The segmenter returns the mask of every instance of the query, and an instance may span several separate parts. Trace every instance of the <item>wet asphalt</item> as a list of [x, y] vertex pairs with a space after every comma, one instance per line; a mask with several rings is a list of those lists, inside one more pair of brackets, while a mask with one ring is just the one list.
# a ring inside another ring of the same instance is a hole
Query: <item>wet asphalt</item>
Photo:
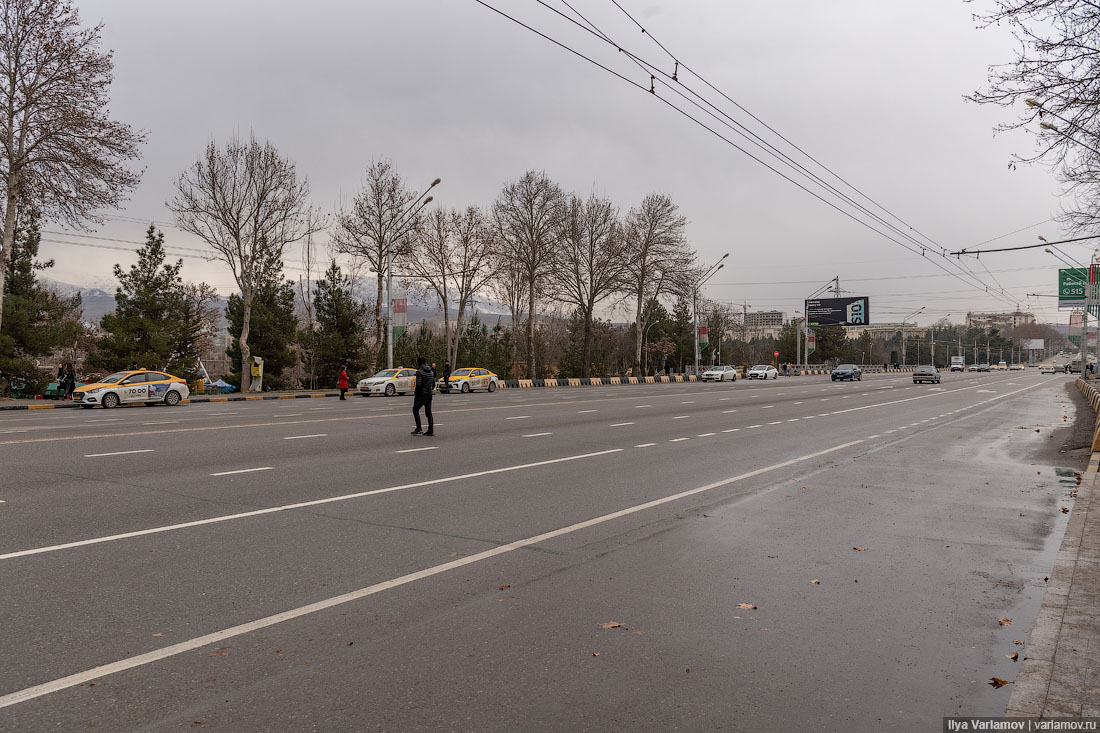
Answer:
[[875, 375], [853, 384], [810, 378], [751, 383], [522, 390], [435, 398], [437, 437], [410, 437], [409, 399], [303, 400], [0, 415], [0, 624], [0, 729], [216, 730], [907, 730], [935, 728], [943, 715], [1001, 715], [1009, 694], [986, 684], [990, 676], [1010, 679], [1035, 615], [1064, 525], [1067, 488], [1084, 465], [1087, 417], [1066, 377], [1023, 373], [946, 375], [941, 386], [912, 385], [905, 375]]

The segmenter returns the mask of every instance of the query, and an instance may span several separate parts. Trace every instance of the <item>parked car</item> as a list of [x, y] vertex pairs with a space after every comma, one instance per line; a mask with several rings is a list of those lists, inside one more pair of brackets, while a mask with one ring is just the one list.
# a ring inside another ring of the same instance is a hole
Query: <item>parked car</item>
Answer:
[[700, 381], [714, 381], [718, 382], [731, 381], [736, 381], [737, 376], [735, 368], [728, 365], [716, 365], [709, 368], [701, 374]]
[[941, 380], [940, 374], [936, 367], [928, 365], [929, 366], [917, 366], [912, 373], [913, 379], [913, 383], [917, 384], [925, 382], [939, 384]]
[[832, 370], [831, 377], [832, 381], [843, 380], [851, 381], [856, 380], [861, 381], [862, 375], [862, 370], [858, 365], [852, 364], [841, 364]]
[[765, 365], [753, 365], [746, 374], [746, 378], [751, 379], [777, 379], [778, 375], [778, 371], [775, 366]]
[[90, 409], [98, 404], [106, 408], [112, 408], [124, 403], [143, 403], [152, 404], [160, 402], [172, 406], [189, 397], [190, 391], [184, 379], [166, 373], [141, 369], [122, 371], [106, 376], [99, 381], [76, 389], [73, 394], [73, 401], [79, 403], [82, 408]]
[[[450, 376], [450, 388], [466, 394], [475, 389], [485, 389], [489, 392], [495, 392], [498, 387], [499, 379], [497, 374], [482, 368], [461, 368], [452, 372]], [[436, 387], [441, 390], [444, 386], [444, 380], [441, 378], [437, 380]]]
[[[43, 393], [43, 397], [47, 399], [60, 399], [64, 396], [63, 392], [59, 393], [59, 384], [56, 380], [47, 385]], [[84, 382], [76, 381], [74, 389], [86, 386]]]
[[357, 384], [357, 392], [365, 397], [374, 394], [379, 394], [389, 397], [395, 394], [403, 395], [407, 392], [412, 392], [415, 388], [416, 369], [400, 367], [398, 368], [381, 370], [371, 377], [360, 380]]

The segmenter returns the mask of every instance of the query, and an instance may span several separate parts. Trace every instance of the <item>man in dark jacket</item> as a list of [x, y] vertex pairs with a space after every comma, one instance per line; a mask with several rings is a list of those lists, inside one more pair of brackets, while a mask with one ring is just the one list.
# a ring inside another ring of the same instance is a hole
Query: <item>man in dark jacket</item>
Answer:
[[[417, 360], [418, 366], [416, 376], [414, 395], [413, 412], [416, 426], [411, 435], [434, 436], [434, 423], [431, 406], [436, 376], [434, 368], [428, 365], [424, 357], [418, 355]], [[422, 431], [421, 419], [419, 413], [423, 406], [428, 423], [427, 432]]]
[[444, 384], [442, 392], [445, 394], [450, 394], [450, 385], [449, 381], [452, 370], [451, 366], [449, 362], [445, 362], [443, 370], [443, 376]]

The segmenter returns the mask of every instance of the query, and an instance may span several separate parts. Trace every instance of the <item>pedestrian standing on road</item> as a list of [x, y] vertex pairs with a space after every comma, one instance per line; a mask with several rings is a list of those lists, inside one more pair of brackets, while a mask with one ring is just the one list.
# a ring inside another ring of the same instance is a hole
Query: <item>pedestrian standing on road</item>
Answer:
[[[417, 356], [417, 362], [418, 366], [415, 381], [413, 411], [415, 422], [415, 428], [411, 435], [434, 436], [434, 421], [431, 408], [433, 392], [436, 376], [434, 367], [427, 364], [424, 356]], [[422, 431], [422, 425], [420, 415], [420, 408], [424, 408], [428, 424], [427, 431]]]
[[71, 362], [66, 365], [65, 376], [65, 398], [71, 401], [76, 385], [76, 377], [75, 370]]
[[452, 368], [449, 362], [445, 362], [443, 370], [443, 378], [444, 382], [443, 393], [449, 395], [451, 390], [449, 382], [450, 376], [452, 372]]
[[57, 385], [55, 394], [57, 399], [61, 399], [65, 391], [65, 367], [64, 363], [59, 363], [58, 366], [56, 381]]
[[349, 387], [349, 381], [346, 369], [346, 365], [341, 365], [338, 377], [338, 387], [340, 391], [340, 400], [346, 400], [345, 395]]

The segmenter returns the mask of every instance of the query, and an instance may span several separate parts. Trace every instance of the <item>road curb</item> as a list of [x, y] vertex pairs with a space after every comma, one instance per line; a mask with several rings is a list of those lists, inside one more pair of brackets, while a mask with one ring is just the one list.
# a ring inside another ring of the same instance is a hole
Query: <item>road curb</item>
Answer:
[[[1077, 491], [1063, 539], [1045, 591], [1041, 608], [1028, 640], [1005, 715], [1015, 717], [1100, 717], [1100, 595], [1100, 503], [1094, 504], [1100, 488], [1100, 452], [1094, 451]], [[1078, 386], [1095, 410], [1098, 404], [1097, 389], [1079, 378]]]

